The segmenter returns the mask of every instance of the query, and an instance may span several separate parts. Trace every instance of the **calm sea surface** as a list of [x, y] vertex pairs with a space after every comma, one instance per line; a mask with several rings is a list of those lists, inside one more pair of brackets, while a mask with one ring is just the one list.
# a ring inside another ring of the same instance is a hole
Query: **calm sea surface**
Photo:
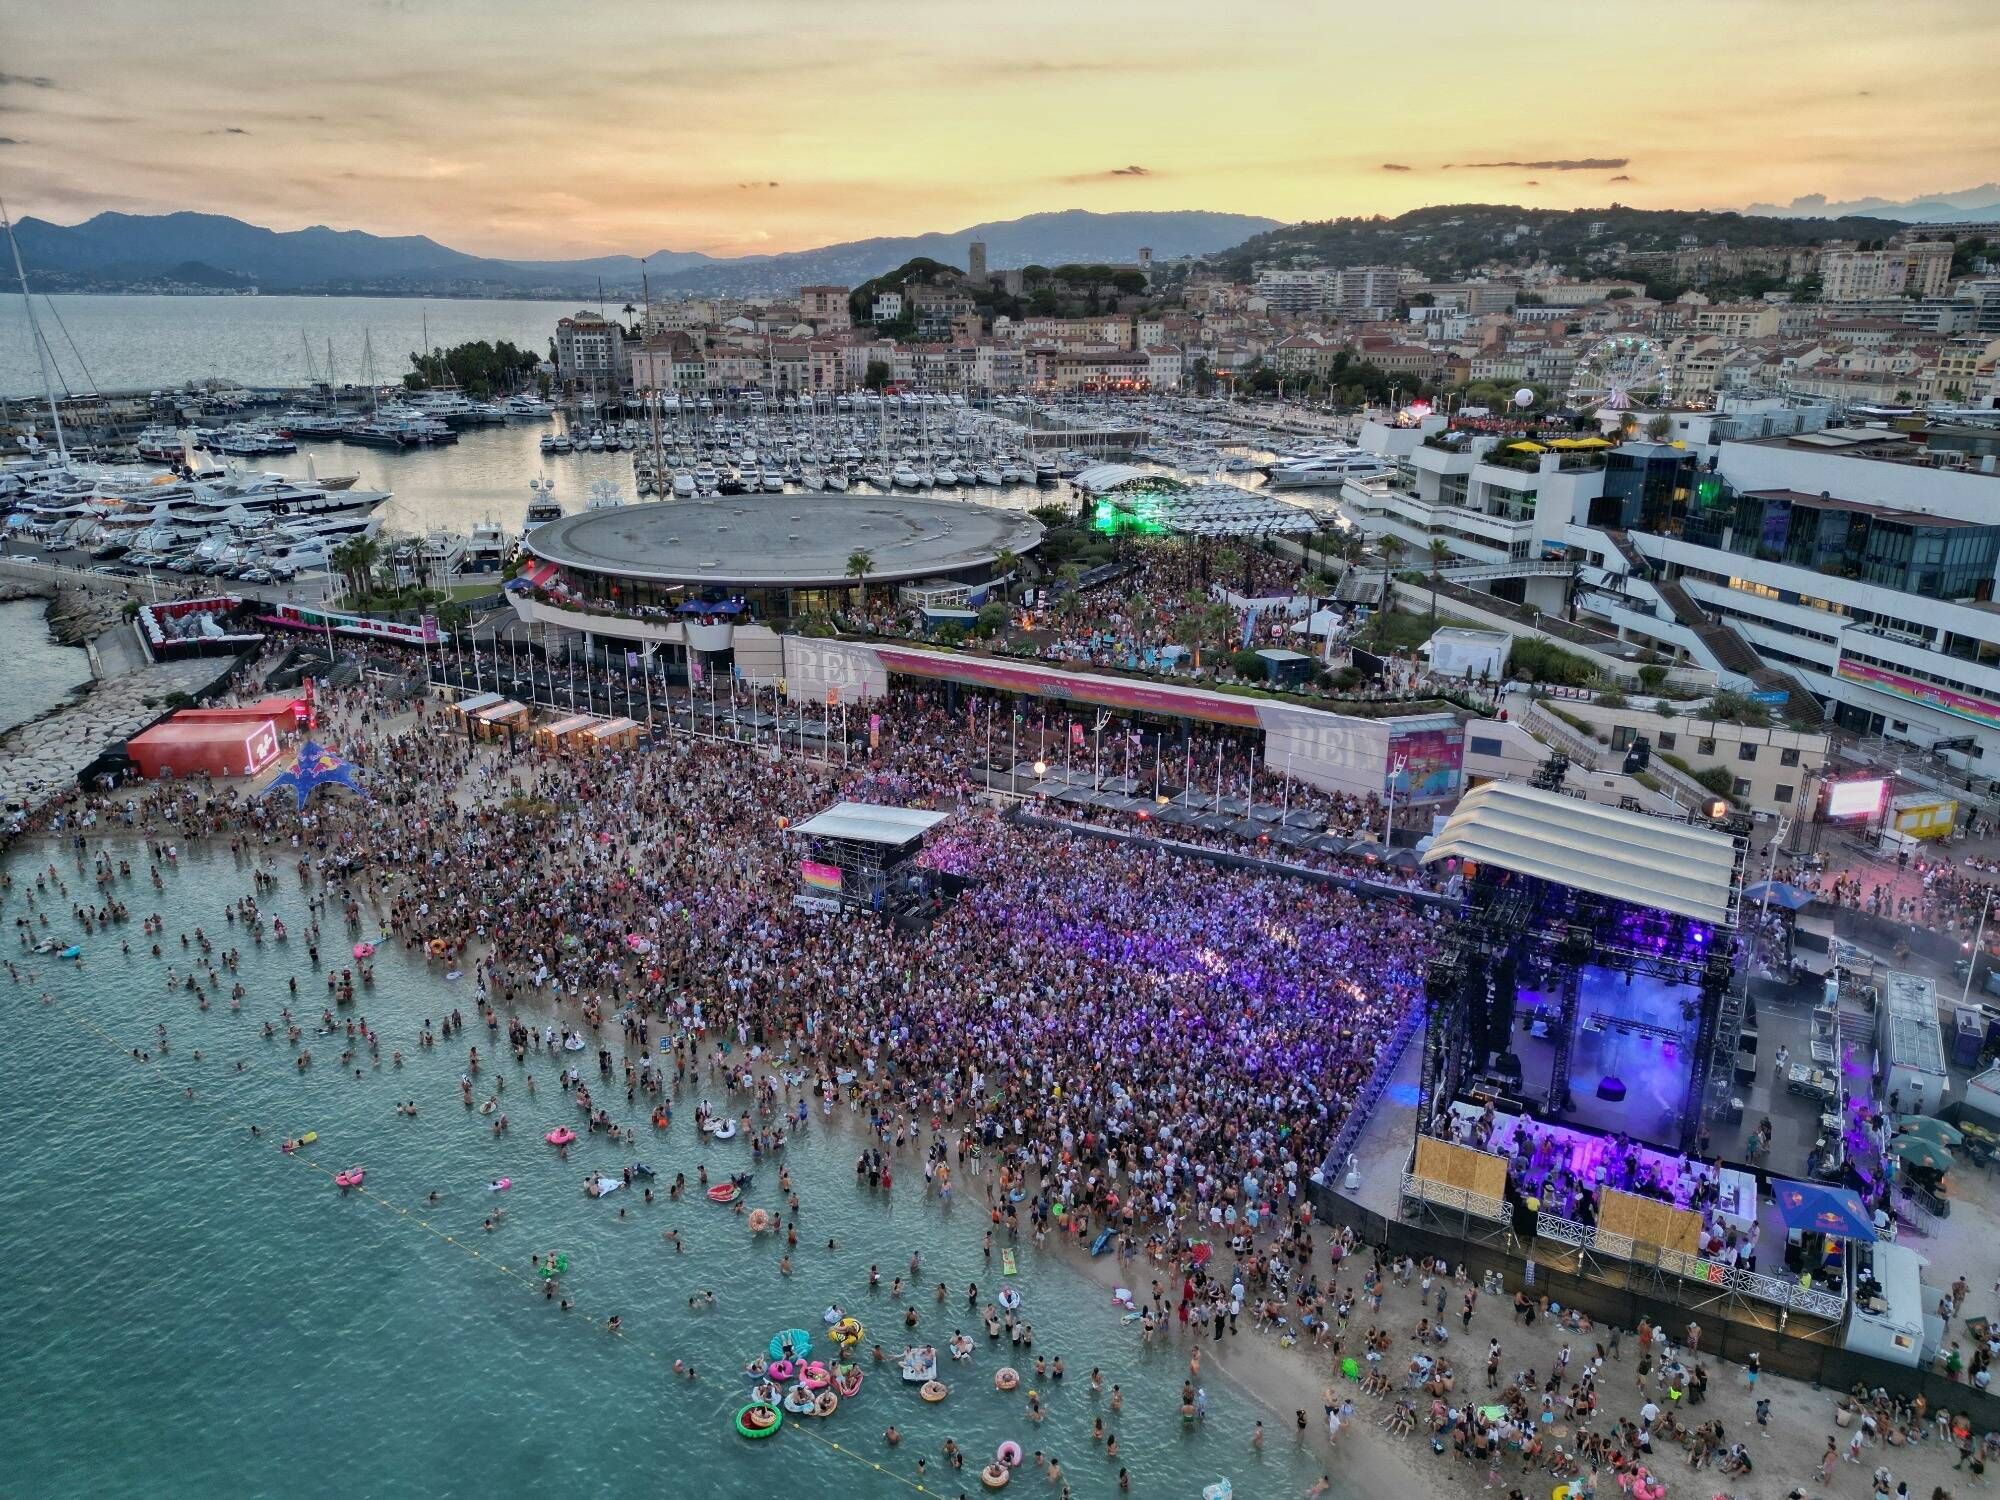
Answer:
[[51, 636], [46, 625], [46, 601], [31, 599], [0, 604], [0, 734], [45, 713], [67, 699], [73, 691], [91, 680], [88, 657], [82, 648], [62, 645]]
[[[312, 1036], [325, 990], [300, 941], [310, 919], [288, 874], [264, 905], [293, 929], [291, 944], [254, 946], [223, 910], [252, 889], [248, 870], [223, 851], [187, 856], [156, 893], [136, 845], [128, 927], [82, 936], [69, 912], [91, 889], [61, 852], [45, 844], [15, 852], [13, 893], [0, 900], [9, 956], [33, 977], [0, 988], [10, 1021], [0, 1063], [0, 1203], [6, 1203], [11, 1264], [0, 1284], [0, 1447], [10, 1496], [701, 1495], [753, 1500], [781, 1494], [916, 1495], [918, 1457], [931, 1464], [923, 1494], [981, 1494], [975, 1469], [1007, 1438], [1057, 1455], [1078, 1497], [1114, 1497], [1117, 1468], [1089, 1438], [1093, 1416], [1105, 1415], [1139, 1496], [1189, 1499], [1226, 1474], [1240, 1497], [1296, 1497], [1323, 1465], [1291, 1445], [1289, 1417], [1255, 1410], [1223, 1375], [1209, 1377], [1210, 1420], [1185, 1431], [1176, 1413], [1186, 1348], [1146, 1348], [1096, 1284], [1024, 1243], [1016, 1278], [1040, 1353], [1064, 1357], [1068, 1380], [1042, 1385], [1050, 1416], [1039, 1429], [991, 1382], [1004, 1357], [962, 1309], [968, 1281], [990, 1296], [1004, 1278], [980, 1257], [982, 1179], [968, 1179], [948, 1209], [914, 1191], [914, 1168], [890, 1196], [855, 1188], [853, 1138], [814, 1118], [786, 1154], [804, 1212], [791, 1278], [777, 1273], [783, 1243], [702, 1199], [665, 1201], [674, 1173], [751, 1171], [750, 1147], [696, 1136], [690, 1091], [664, 1134], [608, 1087], [601, 1101], [642, 1128], [634, 1149], [586, 1136], [561, 1163], [542, 1135], [580, 1120], [548, 1054], [528, 1054], [538, 1094], [512, 1060], [479, 1074], [480, 1096], [505, 1077], [506, 1137], [458, 1100], [467, 1043], [492, 1056], [471, 989], [384, 945], [375, 986], [352, 1009], [382, 1036], [381, 1068], [341, 1069], [343, 1038]], [[874, 1372], [834, 1417], [752, 1444], [732, 1431], [745, 1362], [782, 1328], [822, 1333], [822, 1308], [843, 1303], [893, 1352], [903, 1345], [902, 1310], [886, 1284], [921, 1249], [924, 1287], [952, 1286], [947, 1305], [918, 1292], [919, 1337], [942, 1344], [962, 1325], [978, 1345], [969, 1362], [944, 1365], [950, 1399], [928, 1406], [894, 1373]], [[221, 990], [206, 1013], [166, 978], [191, 966], [179, 937], [199, 925], [223, 948], [241, 944], [242, 1011]], [[622, 1191], [594, 1202], [579, 1191], [587, 1170], [616, 1172], [637, 1159], [656, 1167], [660, 1202]], [[83, 943], [82, 966], [20, 951], [14, 921], [47, 910], [53, 933]], [[284, 1040], [260, 1035], [286, 1002], [288, 975], [317, 1065], [301, 1075]], [[528, 1256], [551, 1249], [570, 1256], [571, 1313], [543, 1302]], [[419, 1025], [458, 1006], [472, 1022], [463, 1038], [420, 1052]], [[69, 884], [32, 909], [26, 897], [52, 856]], [[1117, 1418], [1087, 1388], [1094, 1364], [1128, 1397]], [[162, 959], [151, 958], [139, 921], [156, 909], [168, 914]], [[365, 1164], [366, 1195], [342, 1197], [327, 1173]], [[758, 1166], [750, 1202], [778, 1206], [777, 1169]], [[940, 1474], [947, 1434], [969, 1454], [964, 1474]], [[330, 930], [321, 960], [343, 964], [354, 935]], [[276, 1142], [311, 1129], [319, 1144], [287, 1157]], [[1246, 1438], [1257, 1415], [1272, 1435], [1260, 1456]], [[1054, 1494], [1024, 1467], [1015, 1490]], [[693, 1361], [699, 1383], [677, 1380], [673, 1360]], [[687, 1307], [700, 1289], [718, 1293], [714, 1309]], [[881, 1440], [891, 1422], [906, 1435], [893, 1453]], [[868, 1265], [882, 1265], [883, 1289], [867, 1291]], [[481, 1231], [495, 1206], [507, 1210], [497, 1233]], [[594, 1053], [573, 1054], [595, 1086]]]
[[[365, 344], [372, 346], [376, 378], [391, 382], [410, 370], [409, 355], [424, 348], [425, 322], [433, 348], [475, 340], [506, 341], [545, 354], [557, 319], [579, 306], [568, 302], [378, 298], [36, 295], [35, 312], [56, 355], [61, 390], [172, 388], [188, 381], [221, 378], [253, 386], [307, 384], [307, 345], [315, 373], [325, 379], [329, 340], [338, 382], [360, 383]], [[0, 395], [40, 397], [42, 385], [22, 297], [0, 294]], [[605, 305], [615, 317], [623, 304]]]

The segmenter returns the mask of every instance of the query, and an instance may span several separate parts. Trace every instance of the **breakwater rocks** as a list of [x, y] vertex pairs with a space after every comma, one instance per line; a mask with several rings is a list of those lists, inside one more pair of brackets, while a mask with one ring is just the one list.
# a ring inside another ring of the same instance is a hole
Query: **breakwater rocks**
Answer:
[[0, 578], [0, 603], [42, 598], [50, 601], [47, 618], [51, 634], [65, 645], [81, 645], [125, 624], [126, 592], [121, 588], [99, 588], [65, 579], [60, 582], [17, 578]]
[[215, 679], [219, 665], [213, 660], [192, 659], [155, 665], [99, 684], [83, 700], [19, 727], [0, 739], [0, 818], [17, 811], [33, 812], [75, 787], [78, 775], [108, 747], [125, 739], [164, 713], [171, 694], [199, 692]]
[[123, 591], [110, 592], [63, 583], [57, 586], [48, 614], [49, 627], [55, 638], [69, 645], [81, 645], [125, 624], [126, 598]]

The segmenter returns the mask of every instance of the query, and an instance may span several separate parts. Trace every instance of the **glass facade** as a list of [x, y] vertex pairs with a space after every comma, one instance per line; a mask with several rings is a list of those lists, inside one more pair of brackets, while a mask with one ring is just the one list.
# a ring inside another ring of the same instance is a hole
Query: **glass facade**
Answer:
[[1697, 480], [1695, 454], [1666, 444], [1626, 444], [1606, 455], [1604, 493], [1590, 504], [1591, 525], [1641, 531], [1664, 536], [1681, 536]]
[[[1902, 592], [1955, 601], [1990, 599], [1996, 560], [2000, 560], [2000, 526], [1966, 525], [1914, 514], [1888, 515], [1815, 497], [1780, 493], [1731, 494], [1719, 482], [1713, 503], [1697, 502], [1681, 532], [1689, 542], [1768, 562], [1785, 564]], [[1703, 476], [1699, 490], [1712, 483], [1712, 476]]]

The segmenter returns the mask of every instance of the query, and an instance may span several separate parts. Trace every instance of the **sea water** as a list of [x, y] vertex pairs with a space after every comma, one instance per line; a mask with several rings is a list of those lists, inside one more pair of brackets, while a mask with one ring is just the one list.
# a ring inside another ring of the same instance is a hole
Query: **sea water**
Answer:
[[[391, 385], [412, 369], [410, 356], [427, 348], [449, 348], [468, 340], [507, 341], [532, 354], [546, 354], [558, 319], [577, 312], [581, 303], [543, 300], [364, 297], [106, 295], [37, 293], [36, 308], [63, 389], [124, 390], [177, 389], [188, 382], [218, 379], [256, 387], [305, 387], [309, 360], [314, 378], [326, 380], [329, 345], [337, 384], [364, 384], [364, 355], [372, 353], [375, 381]], [[40, 398], [44, 387], [24, 305], [19, 295], [0, 293], [0, 395]], [[618, 317], [622, 304], [606, 303], [607, 314]]]
[[46, 600], [30, 599], [0, 603], [0, 735], [61, 705], [91, 680], [88, 655], [82, 648], [60, 644], [49, 631], [46, 618], [48, 606]]
[[[1040, 1354], [1063, 1357], [1067, 1379], [1039, 1384], [1050, 1414], [1039, 1428], [1024, 1416], [1033, 1356], [990, 1341], [964, 1298], [970, 1280], [987, 1303], [1006, 1279], [981, 1257], [984, 1177], [962, 1177], [949, 1207], [926, 1195], [915, 1158], [901, 1160], [893, 1194], [856, 1186], [857, 1132], [818, 1111], [783, 1154], [803, 1206], [792, 1277], [779, 1276], [782, 1235], [751, 1238], [741, 1217], [706, 1201], [693, 1179], [755, 1170], [749, 1204], [779, 1207], [778, 1162], [694, 1131], [695, 1086], [675, 1100], [672, 1129], [660, 1134], [585, 1053], [528, 1055], [539, 1092], [477, 1018], [474, 989], [384, 942], [373, 985], [337, 1015], [365, 1017], [382, 1039], [381, 1066], [340, 1067], [345, 1038], [313, 1034], [329, 996], [305, 953], [305, 901], [288, 872], [262, 904], [293, 936], [257, 946], [223, 913], [253, 882], [226, 849], [186, 853], [154, 891], [143, 846], [130, 843], [129, 923], [84, 937], [69, 911], [95, 891], [64, 848], [46, 842], [16, 849], [4, 913], [6, 955], [33, 979], [0, 987], [9, 1025], [0, 1058], [0, 1189], [11, 1255], [0, 1289], [0, 1490], [19, 1496], [691, 1495], [752, 1498], [826, 1490], [861, 1496], [981, 1494], [977, 1472], [1004, 1439], [1057, 1455], [1076, 1496], [1114, 1496], [1121, 1462], [1137, 1495], [1190, 1497], [1227, 1475], [1239, 1496], [1297, 1496], [1325, 1465], [1292, 1442], [1289, 1419], [1257, 1407], [1208, 1364], [1208, 1421], [1185, 1429], [1177, 1412], [1188, 1345], [1145, 1346], [1100, 1285], [1023, 1239], [1016, 1278]], [[752, 1443], [732, 1431], [747, 1385], [740, 1370], [778, 1330], [801, 1327], [825, 1350], [822, 1310], [838, 1302], [893, 1356], [909, 1341], [936, 1343], [949, 1399], [927, 1406], [894, 1367], [868, 1365], [864, 1388], [834, 1415]], [[223, 950], [241, 948], [242, 1012], [230, 1011], [227, 983], [204, 1014], [165, 974], [189, 972], [197, 925]], [[555, 1074], [568, 1061], [639, 1142], [629, 1148], [584, 1134], [560, 1162], [544, 1133], [584, 1122]], [[23, 952], [16, 927], [35, 877], [53, 858], [70, 891], [42, 897], [53, 936], [82, 942], [82, 965]], [[470, 1045], [480, 1047], [479, 1099], [504, 1076], [508, 1135], [460, 1102], [458, 1083]], [[284, 1038], [262, 1039], [294, 977], [313, 1068], [299, 1074]], [[658, 1171], [652, 1206], [634, 1189], [588, 1200], [582, 1179], [638, 1161]], [[529, 1255], [568, 1254], [570, 1313], [544, 1301]], [[334, 915], [325, 927], [320, 964], [352, 968], [352, 934]], [[889, 1285], [920, 1249], [915, 1335]], [[423, 1052], [416, 1033], [456, 1007], [469, 1021], [462, 1036]], [[342, 1197], [329, 1173], [365, 1165], [366, 1193]], [[942, 1350], [956, 1327], [974, 1337], [973, 1358], [956, 1364]], [[1001, 1364], [1023, 1367], [1023, 1390], [1002, 1396], [991, 1382]], [[1122, 1445], [1114, 1463], [1089, 1438], [1098, 1414]], [[167, 917], [157, 961], [139, 925], [154, 910]], [[964, 1471], [948, 1472], [938, 1446], [951, 1434], [967, 1453]], [[278, 1142], [311, 1129], [319, 1143], [287, 1156]], [[665, 1200], [675, 1172], [688, 1174], [688, 1200]], [[1013, 1486], [1055, 1493], [1025, 1465]], [[1261, 1455], [1248, 1442], [1259, 1416], [1270, 1433]], [[691, 1311], [687, 1298], [707, 1288], [717, 1306]], [[1104, 1370], [1106, 1397], [1089, 1393], [1091, 1367]], [[674, 1376], [676, 1358], [700, 1371], [693, 1385]], [[1121, 1414], [1108, 1410], [1112, 1381], [1127, 1395]], [[1141, 1294], [1151, 1273], [1141, 1261], [1129, 1273]]]

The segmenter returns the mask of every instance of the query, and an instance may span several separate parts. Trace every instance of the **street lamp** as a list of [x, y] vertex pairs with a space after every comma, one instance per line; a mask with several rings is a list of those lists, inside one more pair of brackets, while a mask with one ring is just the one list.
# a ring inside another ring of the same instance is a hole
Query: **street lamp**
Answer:
[[1981, 915], [1970, 949], [1967, 965], [1967, 972], [1961, 996], [1960, 1005], [1967, 1004], [1971, 984], [1983, 938], [1983, 932], [1992, 904], [1994, 887], [1988, 885]]

